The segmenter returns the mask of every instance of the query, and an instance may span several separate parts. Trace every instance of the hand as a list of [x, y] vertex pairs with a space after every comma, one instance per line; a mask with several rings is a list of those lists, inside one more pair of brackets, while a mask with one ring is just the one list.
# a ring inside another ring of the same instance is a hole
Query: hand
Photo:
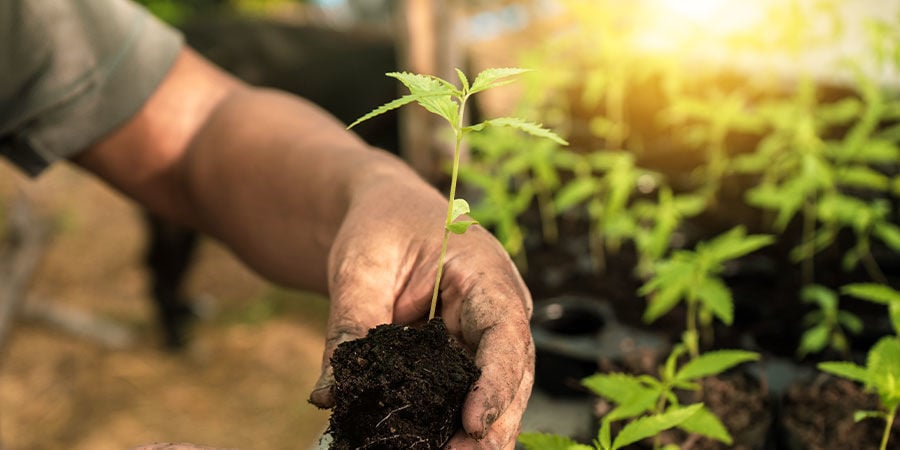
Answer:
[[[329, 289], [332, 302], [321, 375], [309, 400], [320, 407], [333, 407], [329, 388], [333, 381], [329, 360], [336, 347], [342, 342], [363, 337], [370, 328], [382, 323], [411, 323], [423, 320], [428, 313], [440, 248], [447, 203], [440, 195], [415, 177], [399, 175], [380, 178], [366, 187], [351, 204], [332, 247], [329, 260]], [[440, 314], [449, 331], [474, 352], [476, 364], [482, 369], [482, 375], [468, 395], [463, 410], [463, 430], [453, 437], [448, 446], [452, 448], [513, 448], [533, 382], [534, 350], [529, 324], [532, 308], [530, 295], [517, 270], [500, 244], [483, 228], [474, 225], [464, 235], [451, 235], [441, 286]]]

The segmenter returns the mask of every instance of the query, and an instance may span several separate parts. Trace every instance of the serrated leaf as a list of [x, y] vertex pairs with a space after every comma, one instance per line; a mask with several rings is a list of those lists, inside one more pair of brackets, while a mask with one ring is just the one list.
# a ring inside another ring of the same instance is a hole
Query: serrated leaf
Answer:
[[511, 81], [509, 80], [502, 82], [498, 82], [501, 80], [513, 76], [519, 75], [530, 71], [530, 69], [516, 68], [491, 68], [483, 71], [477, 75], [469, 91], [470, 95], [493, 87], [501, 86]]
[[446, 81], [434, 76], [404, 72], [391, 72], [386, 74], [388, 77], [395, 78], [410, 90], [410, 94], [417, 96], [450, 96], [456, 93], [456, 88]]
[[542, 124], [527, 121], [522, 119], [509, 117], [500, 117], [502, 118], [489, 119], [477, 124], [466, 127], [463, 130], [470, 131], [479, 131], [483, 129], [487, 126], [502, 127], [509, 127], [529, 134], [533, 136], [548, 139], [560, 145], [568, 145], [568, 142], [549, 129], [544, 128]]
[[436, 77], [405, 72], [390, 72], [387, 76], [397, 79], [408, 88], [415, 101], [427, 110], [447, 120], [453, 127], [457, 127], [459, 105], [450, 98], [458, 95], [457, 89], [446, 81]]
[[460, 81], [464, 92], [468, 92], [470, 88], [469, 82], [464, 72], [457, 68], [453, 69], [455, 70]]
[[760, 355], [754, 352], [739, 350], [718, 350], [702, 354], [687, 363], [678, 370], [675, 378], [678, 380], [696, 380], [707, 376], [719, 374], [730, 368], [745, 362], [754, 361], [759, 359]]
[[686, 283], [674, 286], [667, 286], [661, 289], [650, 297], [649, 301], [642, 318], [645, 323], [651, 323], [674, 308], [683, 297], [686, 290]]
[[750, 253], [773, 243], [775, 239], [769, 235], [751, 235], [747, 236], [743, 227], [739, 226], [732, 229], [708, 242], [705, 247], [707, 252], [714, 257], [715, 261], [722, 262], [728, 261]]
[[732, 444], [732, 437], [724, 425], [717, 416], [704, 406], [699, 409], [696, 413], [680, 423], [677, 427], [689, 433], [695, 433], [724, 443], [728, 445]]
[[817, 365], [819, 370], [833, 374], [851, 380], [867, 384], [869, 380], [869, 375], [866, 369], [854, 363], [843, 361], [839, 361], [835, 362], [824, 362]]
[[883, 405], [889, 409], [896, 407], [900, 401], [900, 341], [894, 336], [886, 336], [878, 341], [870, 350], [867, 359], [867, 368], [869, 379], [869, 386], [874, 387], [882, 401]]
[[730, 326], [733, 321], [734, 311], [734, 306], [731, 292], [725, 284], [720, 279], [707, 277], [703, 279], [697, 288], [696, 294], [699, 300], [720, 320], [725, 324]]
[[406, 95], [397, 99], [396, 99], [378, 107], [358, 119], [348, 126], [347, 129], [352, 128], [360, 123], [387, 112], [400, 107], [417, 100], [417, 97], [413, 95]]
[[671, 428], [681, 423], [689, 418], [697, 412], [702, 406], [702, 403], [680, 408], [672, 408], [668, 411], [664, 413], [656, 415], [643, 417], [635, 420], [626, 425], [619, 433], [614, 440], [612, 447], [613, 450], [618, 449], [646, 438], [654, 436], [663, 431]]
[[592, 450], [592, 447], [578, 443], [566, 437], [544, 433], [521, 433], [518, 437], [518, 441], [524, 446], [526, 450]]
[[451, 232], [455, 234], [464, 234], [470, 226], [478, 223], [477, 221], [471, 220], [465, 221], [458, 221], [450, 224], [446, 228]]
[[658, 398], [658, 393], [641, 382], [636, 378], [625, 374], [617, 373], [610, 374], [596, 374], [582, 380], [582, 384], [594, 393], [617, 404], [617, 406], [604, 417], [610, 420], [619, 420], [637, 416], [652, 409]]

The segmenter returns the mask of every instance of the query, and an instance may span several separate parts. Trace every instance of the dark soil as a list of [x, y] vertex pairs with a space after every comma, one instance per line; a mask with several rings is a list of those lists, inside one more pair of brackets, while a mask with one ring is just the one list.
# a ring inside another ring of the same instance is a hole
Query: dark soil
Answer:
[[335, 381], [333, 392], [336, 402], [330, 421], [329, 430], [333, 438], [331, 449], [440, 449], [461, 426], [461, 413], [462, 405], [471, 385], [480, 375], [480, 371], [466, 351], [448, 334], [442, 319], [433, 319], [421, 327], [394, 325], [380, 325], [370, 330], [367, 337], [341, 344], [332, 357]]
[[[813, 379], [793, 384], [788, 390], [783, 401], [782, 438], [784, 442], [783, 448], [792, 449], [830, 450], [847, 449], [878, 449], [884, 426], [884, 421], [872, 419], [855, 422], [853, 418], [855, 410], [878, 410], [879, 400], [875, 394], [865, 392], [860, 385], [851, 381], [824, 374], [820, 374]], [[891, 449], [900, 448], [900, 425], [895, 421], [887, 447]]]
[[764, 384], [758, 379], [750, 375], [744, 370], [738, 369], [719, 376], [705, 379], [702, 383], [702, 402], [721, 420], [733, 438], [733, 444], [727, 445], [712, 439], [695, 436], [685, 437], [681, 442], [681, 450], [714, 450], [725, 449], [748, 450], [761, 450], [769, 447], [770, 429], [772, 421], [771, 403]]

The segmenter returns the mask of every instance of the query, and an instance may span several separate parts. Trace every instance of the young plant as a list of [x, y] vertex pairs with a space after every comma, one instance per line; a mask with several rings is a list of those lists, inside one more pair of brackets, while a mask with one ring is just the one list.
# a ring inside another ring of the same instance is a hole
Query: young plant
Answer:
[[702, 405], [693, 405], [685, 407], [672, 409], [664, 413], [645, 416], [635, 420], [624, 426], [613, 440], [611, 429], [611, 422], [604, 420], [592, 446], [578, 443], [566, 437], [543, 433], [524, 433], [519, 436], [519, 442], [528, 450], [617, 450], [629, 445], [657, 435], [661, 432], [672, 428], [695, 416], [700, 409]]
[[463, 199], [455, 197], [459, 170], [461, 149], [464, 138], [470, 133], [480, 131], [488, 127], [509, 127], [539, 137], [549, 139], [561, 145], [567, 145], [567, 142], [551, 131], [538, 124], [516, 118], [504, 117], [486, 120], [477, 124], [465, 126], [464, 121], [467, 102], [473, 94], [510, 83], [510, 78], [528, 71], [518, 68], [493, 68], [479, 73], [471, 84], [465, 74], [457, 68], [456, 72], [461, 86], [458, 88], [450, 82], [434, 76], [401, 72], [391, 72], [386, 75], [398, 80], [409, 89], [410, 93], [378, 107], [349, 125], [348, 129], [364, 121], [389, 111], [414, 102], [447, 121], [453, 132], [455, 142], [451, 173], [451, 180], [448, 205], [444, 226], [441, 250], [437, 265], [437, 271], [428, 319], [434, 319], [440, 284], [450, 233], [462, 234], [473, 224], [478, 223], [473, 220], [459, 220], [461, 216], [470, 213], [470, 205]]
[[[699, 389], [699, 382], [705, 377], [719, 374], [741, 363], [757, 360], [759, 355], [752, 352], [736, 350], [725, 350], [706, 353], [680, 366], [678, 361], [687, 353], [684, 345], [677, 345], [668, 357], [657, 378], [647, 375], [639, 376], [621, 373], [595, 374], [583, 380], [582, 384], [596, 394], [616, 404], [615, 408], [602, 418], [601, 428], [594, 446], [601, 450], [613, 450], [646, 438], [654, 437], [664, 430], [676, 427], [688, 433], [694, 433], [731, 445], [733, 439], [727, 429], [715, 415], [701, 403], [681, 405], [675, 390], [695, 391]], [[549, 446], [555, 444], [559, 438], [551, 435], [523, 434], [519, 439], [528, 449], [568, 448]], [[631, 420], [613, 440], [610, 433], [611, 423], [620, 420]], [[659, 448], [658, 439], [654, 444], [654, 448]], [[586, 446], [573, 448], [591, 448]]]
[[747, 235], [745, 229], [739, 226], [707, 242], [700, 242], [693, 251], [684, 250], [675, 252], [671, 257], [658, 263], [653, 277], [638, 290], [639, 294], [651, 296], [643, 317], [649, 324], [668, 312], [682, 301], [686, 304], [686, 329], [682, 339], [692, 358], [698, 358], [700, 349], [699, 324], [711, 330], [711, 321], [714, 316], [727, 325], [732, 324], [734, 308], [731, 292], [719, 276], [724, 269], [724, 264], [772, 243], [773, 237], [766, 235]]
[[847, 311], [840, 310], [838, 296], [834, 291], [819, 285], [811, 285], [803, 288], [801, 296], [804, 302], [815, 304], [819, 309], [807, 313], [803, 318], [804, 325], [807, 329], [800, 338], [800, 343], [797, 350], [797, 356], [802, 359], [808, 355], [819, 353], [829, 348], [846, 357], [850, 349], [845, 330], [852, 334], [858, 334], [862, 331], [863, 325], [862, 320], [857, 316]]
[[858, 298], [887, 305], [895, 335], [881, 338], [869, 351], [865, 368], [847, 361], [825, 362], [818, 365], [819, 369], [863, 384], [869, 390], [875, 391], [880, 398], [881, 409], [877, 411], [857, 411], [854, 416], [855, 421], [871, 418], [884, 419], [885, 425], [879, 450], [886, 450], [890, 432], [900, 404], [900, 292], [884, 285], [867, 283], [845, 285], [843, 292]]

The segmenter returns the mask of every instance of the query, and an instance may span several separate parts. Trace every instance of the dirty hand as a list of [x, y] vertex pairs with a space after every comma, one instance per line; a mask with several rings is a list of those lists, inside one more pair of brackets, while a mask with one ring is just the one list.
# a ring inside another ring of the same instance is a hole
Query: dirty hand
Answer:
[[[330, 252], [328, 272], [331, 307], [321, 376], [309, 398], [312, 403], [325, 408], [333, 406], [330, 390], [333, 381], [329, 360], [339, 343], [365, 336], [368, 329], [383, 323], [413, 323], [427, 318], [439, 256], [447, 203], [439, 194], [415, 176], [399, 175], [369, 184], [351, 203]], [[475, 353], [475, 361], [483, 373], [468, 395], [462, 412], [463, 430], [453, 437], [448, 446], [455, 449], [490, 449], [513, 448], [533, 382], [534, 350], [529, 325], [532, 308], [530, 295], [517, 270], [500, 244], [481, 226], [473, 226], [464, 235], [451, 235], [441, 285], [441, 300], [439, 312], [449, 331]]]

